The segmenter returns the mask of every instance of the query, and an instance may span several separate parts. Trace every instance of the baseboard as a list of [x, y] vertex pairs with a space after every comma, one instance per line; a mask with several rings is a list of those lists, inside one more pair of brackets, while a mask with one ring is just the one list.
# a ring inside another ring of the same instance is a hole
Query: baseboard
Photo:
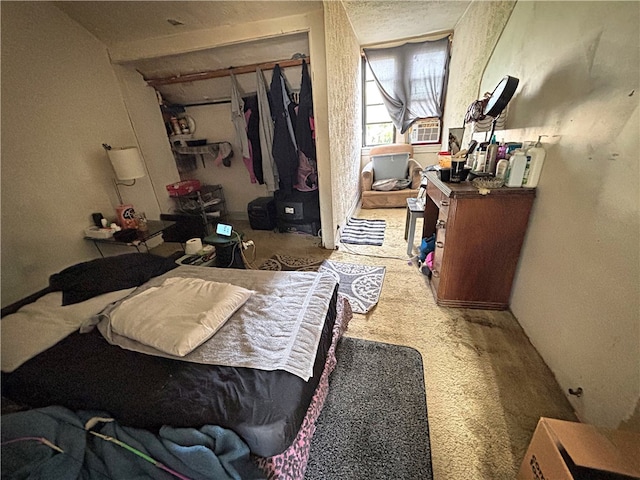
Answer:
[[340, 243], [341, 236], [341, 232], [343, 228], [348, 222], [350, 218], [353, 218], [355, 212], [359, 210], [362, 202], [361, 196], [360, 194], [355, 197], [355, 201], [347, 212], [346, 218], [344, 218], [342, 222], [338, 222], [336, 230], [337, 230], [335, 237], [335, 243], [336, 247]]

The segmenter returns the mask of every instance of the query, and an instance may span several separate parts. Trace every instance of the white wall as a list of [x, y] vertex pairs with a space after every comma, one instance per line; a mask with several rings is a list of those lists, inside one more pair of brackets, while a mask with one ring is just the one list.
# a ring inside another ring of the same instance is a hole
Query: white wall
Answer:
[[[449, 80], [447, 88], [447, 95], [443, 121], [444, 131], [448, 135], [448, 129], [465, 127], [465, 139], [469, 140], [470, 125], [464, 125], [464, 119], [467, 109], [472, 102], [482, 97], [485, 91], [480, 91], [479, 85], [485, 70], [488, 61], [516, 3], [514, 0], [505, 1], [473, 2], [465, 14], [459, 21], [455, 28], [452, 47]], [[464, 147], [468, 146], [468, 141], [464, 141]]]
[[230, 167], [214, 164], [212, 156], [205, 156], [205, 167], [203, 167], [201, 159], [197, 158], [197, 170], [182, 175], [183, 178], [194, 178], [208, 184], [218, 184], [222, 185], [228, 213], [235, 218], [247, 218], [247, 204], [253, 199], [263, 196], [273, 196], [267, 192], [266, 186], [251, 182], [249, 172], [243, 161], [240, 145], [237, 140], [235, 129], [230, 119], [231, 115], [230, 104], [215, 105], [187, 108], [186, 113], [192, 117], [197, 125], [195, 138], [205, 138], [210, 142], [229, 142], [233, 145], [234, 154], [230, 161]]
[[362, 79], [360, 69], [360, 48], [341, 2], [324, 2], [326, 30], [325, 29], [326, 57], [326, 71], [329, 72], [327, 90], [330, 115], [329, 126], [331, 165], [331, 179], [333, 204], [334, 230], [338, 225], [343, 226], [359, 198], [360, 158], [362, 131]]
[[506, 141], [533, 140], [539, 135], [546, 135], [547, 158], [542, 173], [512, 297], [512, 311], [565, 390], [583, 387], [583, 397], [568, 396], [580, 419], [608, 427], [637, 424], [640, 394], [640, 193], [639, 188], [640, 2], [518, 2], [488, 64], [480, 89], [489, 92], [506, 73], [520, 79], [520, 85], [510, 107]]
[[[1, 251], [2, 305], [6, 305], [47, 286], [49, 276], [69, 265], [99, 256], [93, 244], [83, 239], [83, 229], [92, 224], [91, 213], [101, 211], [106, 218], [114, 219], [117, 199], [112, 182], [113, 170], [101, 145], [104, 141], [114, 146], [137, 145], [116, 77], [104, 46], [48, 2], [2, 2], [2, 31], [2, 247]], [[129, 195], [142, 191], [146, 197], [154, 198], [148, 176], [137, 181], [135, 186], [122, 189], [124, 201], [131, 201]]]
[[159, 219], [160, 213], [168, 213], [173, 206], [173, 201], [169, 196], [165, 186], [180, 180], [178, 172], [166, 135], [164, 122], [155, 90], [146, 83], [143, 78], [134, 68], [126, 66], [112, 65], [119, 79], [126, 106], [142, 156], [145, 160], [148, 177], [155, 195], [149, 195], [149, 190], [129, 192], [131, 196], [137, 193], [136, 197], [131, 199], [138, 211], [144, 211], [149, 219]]

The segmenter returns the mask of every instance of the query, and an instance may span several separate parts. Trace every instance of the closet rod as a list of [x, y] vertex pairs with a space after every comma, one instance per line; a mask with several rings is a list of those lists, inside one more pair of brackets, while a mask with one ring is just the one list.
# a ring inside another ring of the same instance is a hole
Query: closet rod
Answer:
[[146, 79], [148, 85], [153, 87], [162, 85], [182, 83], [228, 76], [231, 74], [242, 74], [255, 72], [257, 68], [264, 70], [270, 70], [274, 68], [277, 63], [282, 68], [301, 65], [303, 61], [310, 63], [310, 57], [300, 58], [262, 63], [237, 67], [231, 67], [224, 69], [168, 77], [162, 78]]

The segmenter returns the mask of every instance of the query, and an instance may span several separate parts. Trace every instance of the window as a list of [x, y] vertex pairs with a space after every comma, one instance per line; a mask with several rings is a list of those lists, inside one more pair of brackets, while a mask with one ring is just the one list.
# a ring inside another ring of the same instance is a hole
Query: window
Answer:
[[390, 117], [386, 107], [383, 102], [382, 96], [374, 80], [373, 75], [366, 61], [363, 58], [364, 84], [364, 93], [363, 98], [364, 102], [363, 141], [364, 146], [372, 146], [393, 143], [395, 138], [396, 130]]
[[[364, 48], [364, 55], [364, 119], [365, 145], [370, 145], [393, 142], [395, 132], [388, 126], [389, 122], [404, 135], [420, 119], [421, 127], [410, 133], [418, 143], [431, 143], [440, 141], [440, 121], [443, 111], [449, 60], [450, 38], [444, 37], [437, 40], [431, 40], [385, 48]], [[386, 109], [386, 116], [379, 112]]]

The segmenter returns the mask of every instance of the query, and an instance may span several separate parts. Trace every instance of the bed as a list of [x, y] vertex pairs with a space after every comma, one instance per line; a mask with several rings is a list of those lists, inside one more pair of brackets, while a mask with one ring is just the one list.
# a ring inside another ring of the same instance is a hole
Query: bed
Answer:
[[[146, 254], [127, 254], [77, 264], [51, 277], [50, 286], [41, 297], [2, 319], [2, 394], [4, 400], [33, 410], [58, 405], [72, 412], [104, 411], [120, 425], [160, 435], [163, 428], [198, 428], [216, 426], [233, 432], [247, 445], [252, 460], [268, 478], [302, 478], [315, 425], [328, 389], [328, 377], [335, 365], [335, 347], [352, 314], [347, 301], [338, 295], [336, 278], [314, 272], [278, 272], [178, 266], [171, 260]], [[194, 303], [190, 291], [201, 289], [209, 299], [226, 284], [240, 291], [225, 292], [224, 298], [235, 298], [226, 308], [226, 319], [214, 318], [214, 324], [187, 341], [175, 345], [176, 329], [168, 323], [169, 330], [158, 330], [161, 314]], [[144, 343], [124, 334], [132, 323], [145, 325], [144, 312], [159, 342]]]

